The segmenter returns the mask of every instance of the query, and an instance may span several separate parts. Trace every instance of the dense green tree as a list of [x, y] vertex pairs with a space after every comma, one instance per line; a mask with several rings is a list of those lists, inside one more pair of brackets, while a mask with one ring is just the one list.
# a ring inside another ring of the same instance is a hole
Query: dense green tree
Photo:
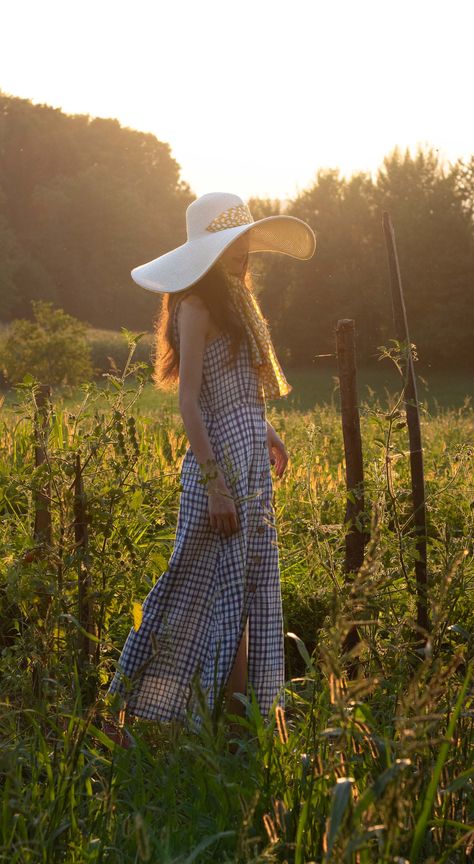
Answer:
[[248, 199], [247, 203], [255, 221], [270, 216], [280, 215], [283, 210], [282, 202], [278, 199], [260, 198], [252, 197]]
[[461, 200], [463, 208], [473, 221], [474, 217], [474, 155], [470, 159], [467, 163], [462, 160], [458, 160], [453, 167], [453, 172], [456, 190]]
[[270, 318], [275, 321], [276, 335], [280, 349], [286, 352], [288, 361], [297, 365], [306, 365], [315, 361], [316, 355], [334, 352], [334, 330], [339, 318], [355, 317], [358, 328], [358, 344], [361, 355], [366, 359], [375, 353], [377, 345], [385, 340], [387, 325], [387, 301], [383, 283], [384, 275], [381, 238], [377, 236], [372, 182], [368, 176], [361, 174], [346, 182], [335, 169], [318, 172], [314, 185], [291, 203], [286, 212], [309, 223], [315, 232], [317, 239], [317, 253], [309, 262], [297, 262], [280, 256], [268, 261], [266, 285], [262, 300]]
[[474, 277], [474, 254], [472, 212], [472, 166], [458, 166], [449, 171], [442, 167], [435, 152], [420, 150], [414, 155], [395, 150], [385, 160], [375, 180], [363, 173], [344, 180], [337, 170], [319, 171], [313, 186], [292, 201], [287, 212], [307, 221], [317, 233], [317, 253], [311, 261], [302, 264], [279, 256], [267, 260], [262, 304], [274, 327], [279, 349], [290, 363], [307, 365], [315, 361], [316, 355], [334, 351], [334, 328], [339, 318], [351, 317], [356, 319], [358, 355], [365, 361], [373, 359], [379, 346], [394, 338], [386, 259], [382, 230], [382, 212], [389, 210], [395, 228], [411, 334], [424, 364], [472, 366], [471, 336], [474, 323], [474, 309], [470, 299]]
[[9, 320], [17, 302], [17, 289], [15, 279], [21, 260], [21, 251], [19, 247], [14, 234], [8, 224], [5, 214], [0, 211], [0, 284], [1, 288], [0, 295], [0, 320]]
[[20, 383], [28, 373], [42, 383], [53, 385], [68, 384], [79, 384], [92, 378], [93, 372], [90, 360], [90, 348], [85, 335], [86, 326], [60, 309], [55, 309], [52, 304], [41, 301], [33, 301], [34, 321], [19, 319], [14, 321], [9, 327], [2, 346], [2, 363], [4, 376], [11, 384]]
[[[0, 233], [3, 219], [20, 253], [22, 266], [0, 282], [0, 314], [6, 318], [31, 315], [30, 301], [38, 296], [60, 303], [66, 310], [95, 325], [113, 328], [147, 326], [157, 307], [156, 297], [137, 290], [130, 278], [130, 270], [135, 266], [158, 255], [184, 240], [183, 211], [192, 199], [189, 187], [180, 180], [180, 167], [171, 155], [170, 147], [153, 136], [123, 127], [116, 121], [80, 115], [69, 116], [58, 110], [0, 93], [0, 185], [4, 193], [0, 200]], [[3, 296], [8, 294], [10, 301], [7, 307]]]
[[[318, 249], [314, 259], [303, 263], [282, 255], [258, 255], [250, 260], [256, 288], [282, 358], [290, 365], [312, 365], [319, 355], [334, 352], [334, 328], [339, 318], [356, 318], [358, 357], [363, 361], [374, 360], [378, 347], [394, 337], [386, 259], [381, 223], [383, 210], [389, 210], [395, 227], [411, 334], [423, 363], [472, 366], [471, 334], [474, 326], [474, 305], [471, 300], [474, 276], [474, 159], [444, 168], [435, 150], [418, 150], [414, 155], [396, 149], [386, 157], [375, 178], [361, 172], [346, 180], [337, 170], [319, 170], [312, 185], [291, 201], [251, 198], [248, 203], [255, 219], [285, 212], [308, 221], [317, 234]], [[161, 298], [138, 288], [130, 278], [130, 270], [185, 241], [185, 210], [193, 197], [168, 146], [152, 135], [122, 127], [117, 120], [65, 115], [63, 111], [0, 93], [0, 321], [31, 316], [31, 300], [47, 300], [95, 327], [149, 329]]]
[[435, 363], [451, 363], [454, 355], [465, 365], [472, 361], [472, 335], [474, 323], [474, 310], [471, 300], [474, 277], [474, 252], [472, 219], [461, 192], [456, 171], [443, 169], [435, 150], [420, 150], [413, 157], [408, 150], [403, 155], [396, 148], [391, 155], [385, 158], [374, 187], [374, 198], [380, 211], [389, 210], [395, 229], [411, 338], [417, 345], [421, 360]]

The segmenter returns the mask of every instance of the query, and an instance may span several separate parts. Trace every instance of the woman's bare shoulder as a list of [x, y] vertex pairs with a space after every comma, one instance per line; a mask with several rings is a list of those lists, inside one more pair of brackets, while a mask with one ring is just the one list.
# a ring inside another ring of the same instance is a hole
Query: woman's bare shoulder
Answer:
[[200, 296], [196, 294], [188, 294], [181, 300], [179, 305], [198, 310], [204, 311], [208, 311], [206, 305]]
[[207, 321], [209, 318], [209, 312], [207, 307], [201, 298], [196, 294], [189, 294], [180, 301], [178, 309], [178, 317], [180, 317], [181, 309], [185, 310], [185, 314], [192, 318], [196, 318]]
[[196, 294], [189, 294], [180, 301], [178, 309], [178, 331], [180, 331], [183, 318], [186, 320], [186, 327], [191, 326], [192, 330], [198, 329], [202, 330], [206, 333], [209, 325], [210, 317], [208, 308], [200, 297]]

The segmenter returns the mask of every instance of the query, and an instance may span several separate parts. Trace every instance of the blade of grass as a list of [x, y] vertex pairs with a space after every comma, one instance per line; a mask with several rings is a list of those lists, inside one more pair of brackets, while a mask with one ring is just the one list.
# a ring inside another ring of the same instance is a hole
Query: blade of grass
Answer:
[[446, 739], [441, 746], [435, 765], [432, 776], [425, 795], [421, 812], [416, 825], [410, 855], [410, 860], [411, 864], [416, 864], [424, 841], [427, 824], [432, 808], [441, 772], [446, 761], [452, 741], [451, 741], [458, 718], [461, 711], [464, 699], [472, 677], [473, 664], [470, 663], [464, 681], [459, 693], [448, 727], [446, 734]]
[[304, 804], [298, 821], [296, 841], [295, 858], [295, 864], [304, 864], [304, 835], [309, 813], [309, 799], [307, 799]]
[[348, 777], [343, 778], [338, 778], [336, 784], [333, 788], [332, 802], [331, 811], [329, 819], [329, 825], [327, 845], [327, 850], [325, 860], [329, 862], [335, 841], [341, 827], [347, 807], [351, 799], [352, 787], [355, 778]]
[[224, 831], [203, 839], [195, 848], [189, 856], [184, 860], [183, 864], [192, 864], [198, 857], [198, 856], [210, 846], [219, 840], [235, 836], [235, 831], [231, 830], [232, 831]]
[[367, 808], [377, 800], [383, 793], [387, 785], [405, 768], [411, 764], [411, 760], [407, 759], [397, 760], [391, 767], [384, 771], [366, 791], [361, 796], [354, 811], [354, 820], [359, 820]]

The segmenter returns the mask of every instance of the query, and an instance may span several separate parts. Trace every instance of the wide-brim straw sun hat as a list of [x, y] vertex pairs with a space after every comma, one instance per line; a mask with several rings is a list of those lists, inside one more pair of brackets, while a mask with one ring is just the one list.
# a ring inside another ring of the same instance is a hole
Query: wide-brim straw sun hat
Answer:
[[189, 205], [186, 212], [187, 242], [154, 260], [136, 267], [131, 272], [132, 279], [143, 288], [156, 292], [178, 292], [190, 287], [201, 279], [211, 268], [228, 247], [241, 235], [248, 234], [248, 252], [277, 252], [303, 260], [311, 259], [316, 247], [315, 234], [307, 223], [295, 217], [284, 215], [271, 216], [254, 221], [249, 208], [239, 196], [228, 193], [209, 193], [202, 196]]

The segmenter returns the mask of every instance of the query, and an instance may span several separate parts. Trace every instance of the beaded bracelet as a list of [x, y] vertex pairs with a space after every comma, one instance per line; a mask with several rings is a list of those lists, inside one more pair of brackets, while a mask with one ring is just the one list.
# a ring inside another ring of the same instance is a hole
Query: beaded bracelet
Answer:
[[[214, 480], [218, 477], [219, 469], [218, 462], [214, 459], [209, 459], [204, 463], [199, 463], [201, 471], [201, 478], [197, 481], [203, 485], [208, 485], [210, 481]], [[211, 490], [206, 488], [207, 495], [218, 494], [224, 495], [229, 494], [222, 490]], [[204, 466], [208, 466], [209, 471], [203, 472]]]
[[[201, 470], [201, 478], [198, 482], [201, 484], [207, 484], [211, 480], [216, 479], [218, 475], [218, 465], [215, 459], [209, 459], [204, 463], [198, 463]], [[202, 469], [204, 469], [207, 467], [207, 471]]]

